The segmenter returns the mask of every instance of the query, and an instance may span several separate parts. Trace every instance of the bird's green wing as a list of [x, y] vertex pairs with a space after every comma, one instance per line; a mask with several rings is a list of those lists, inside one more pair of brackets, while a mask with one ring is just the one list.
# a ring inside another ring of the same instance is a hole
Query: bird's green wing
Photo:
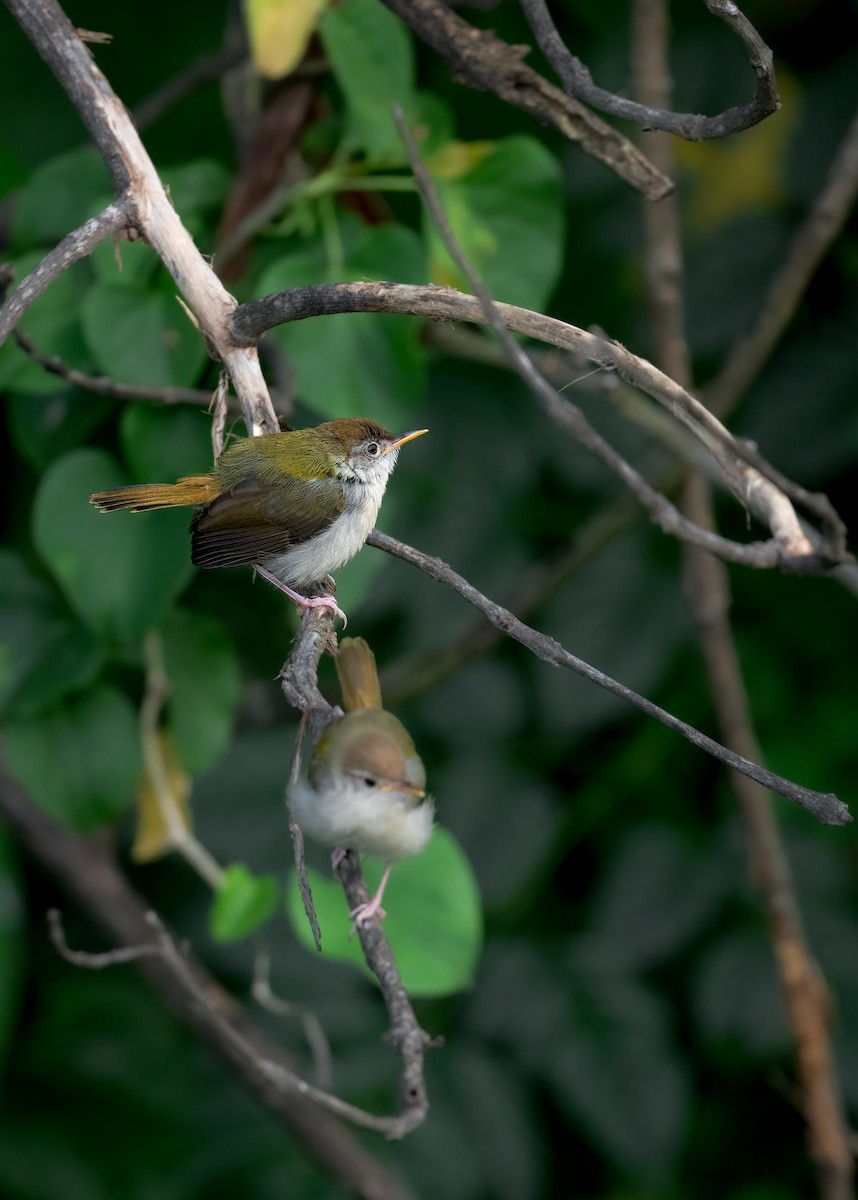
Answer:
[[337, 479], [300, 480], [285, 474], [273, 486], [254, 477], [244, 479], [197, 512], [192, 521], [192, 561], [205, 569], [261, 562], [323, 533], [344, 510], [343, 488]]

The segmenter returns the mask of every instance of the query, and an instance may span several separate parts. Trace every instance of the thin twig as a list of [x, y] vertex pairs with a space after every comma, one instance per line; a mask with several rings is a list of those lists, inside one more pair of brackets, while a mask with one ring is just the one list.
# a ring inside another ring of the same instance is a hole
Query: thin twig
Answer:
[[58, 356], [42, 354], [27, 335], [16, 329], [13, 335], [16, 344], [31, 360], [49, 373], [57, 376], [71, 385], [95, 395], [123, 401], [143, 399], [157, 401], [169, 406], [178, 405], [192, 405], [204, 410], [211, 402], [211, 393], [202, 389], [195, 389], [176, 386], [154, 386], [126, 384], [104, 376], [93, 376], [77, 370]]
[[[826, 986], [807, 945], [791, 874], [771, 801], [764, 789], [742, 774], [730, 772], [730, 780], [747, 828], [754, 879], [761, 890], [796, 1047], [804, 1113], [809, 1130], [811, 1153], [816, 1162], [821, 1200], [846, 1200], [850, 1195], [853, 1166], [846, 1135], [847, 1129], [837, 1092], [829, 1032], [829, 1006]], [[729, 588], [725, 564], [697, 547], [683, 546], [686, 582], [699, 633], [712, 696], [723, 738], [732, 750], [758, 762], [762, 750], [754, 733], [748, 699], [729, 618]], [[691, 368], [683, 322], [682, 265], [678, 210], [669, 201], [645, 208], [646, 235], [645, 250], [647, 288], [659, 364], [683, 385], [692, 388]], [[670, 76], [667, 58], [667, 9], [665, 0], [635, 0], [632, 43], [637, 96], [645, 103], [665, 107], [670, 103]], [[692, 472], [685, 485], [683, 503], [687, 514], [696, 524], [715, 529], [710, 485], [700, 474]], [[664, 135], [647, 136], [649, 153], [663, 170], [672, 170], [673, 147]]]
[[544, 662], [569, 669], [644, 712], [714, 757], [807, 809], [823, 824], [844, 824], [852, 819], [846, 806], [835, 794], [811, 791], [789, 781], [736, 754], [564, 649], [556, 640], [531, 628], [506, 609], [487, 597], [440, 559], [429, 555], [377, 530], [369, 536], [368, 543], [422, 570], [432, 578], [457, 592], [507, 635], [522, 644]]
[[783, 262], [774, 275], [755, 321], [746, 333], [738, 339], [718, 374], [707, 386], [704, 393], [707, 404], [718, 416], [724, 416], [733, 408], [759, 374], [789, 324], [813, 274], [844, 226], [858, 193], [858, 112], [853, 118], [834, 156], [824, 186], [797, 232]]
[[[754, 100], [744, 106], [734, 107], [714, 116], [672, 112], [665, 107], [628, 99], [597, 86], [586, 66], [570, 52], [557, 31], [544, 0], [521, 0], [522, 8], [541, 49], [557, 74], [568, 94], [607, 113], [634, 122], [644, 130], [662, 130], [689, 140], [701, 140], [721, 137], [749, 128], [780, 109], [780, 99], [775, 78], [772, 52], [732, 0], [705, 0], [707, 9], [722, 20], [742, 41], [758, 80]], [[654, 163], [664, 175], [664, 164]]]
[[[102, 242], [127, 230], [132, 222], [130, 204], [124, 199], [118, 199], [64, 238], [21, 282], [12, 294], [0, 307], [0, 347], [26, 310], [60, 274], [74, 263], [87, 256]], [[11, 277], [7, 274], [4, 282], [7, 287]]]
[[653, 201], [659, 199], [674, 188], [672, 181], [657, 172], [632, 143], [574, 99], [550, 83], [522, 61], [529, 47], [507, 45], [492, 32], [475, 28], [439, 0], [383, 0], [387, 7], [448, 62], [457, 81], [467, 86], [494, 94], [504, 101], [556, 129]]
[[[825, 496], [808, 493], [780, 475], [750, 446], [734, 437], [696, 398], [659, 370], [618, 343], [540, 313], [495, 301], [493, 311], [508, 329], [585, 356], [590, 361], [615, 370], [621, 379], [651, 396], [688, 429], [717, 460], [726, 484], [762, 521], [777, 528], [778, 540], [747, 546], [733, 543], [701, 530], [691, 535], [729, 560], [763, 568], [777, 567], [792, 573], [822, 573], [834, 562], [852, 560], [843, 547], [844, 527]], [[291, 289], [239, 305], [232, 319], [234, 335], [239, 344], [255, 344], [265, 331], [279, 324], [315, 316], [349, 312], [405, 313], [445, 323], [463, 321], [478, 324], [490, 324], [479, 299], [448, 287], [361, 281], [353, 283], [323, 284]], [[672, 533], [688, 524], [674, 516], [676, 510], [645, 482], [640, 487], [632, 468], [608, 445], [603, 460], [619, 473], [660, 525], [665, 521]], [[789, 504], [789, 495], [804, 503], [823, 525], [823, 541], [815, 553]], [[590, 426], [582, 414], [550, 388], [551, 409], [588, 438]], [[602, 454], [604, 441], [593, 431], [593, 451]], [[766, 486], [770, 477], [775, 489]]]
[[[135, 963], [159, 999], [225, 1060], [279, 1122], [288, 1128], [323, 1169], [333, 1174], [347, 1190], [367, 1200], [415, 1200], [414, 1195], [391, 1176], [388, 1170], [337, 1120], [317, 1105], [273, 1082], [272, 1071], [262, 1064], [281, 1063], [286, 1070], [291, 1069], [280, 1048], [266, 1041], [239, 1004], [188, 952], [178, 953], [170, 938], [173, 953], [168, 959], [145, 907], [118, 868], [104, 837], [79, 838], [41, 811], [0, 763], [0, 809], [9, 827], [40, 864], [70, 893], [119, 949], [132, 951]], [[238, 1032], [238, 1044], [226, 1029]], [[151, 946], [152, 952], [140, 953], [142, 948]]]
[[183, 99], [204, 84], [218, 79], [228, 70], [243, 61], [247, 55], [246, 38], [233, 36], [223, 47], [192, 62], [178, 74], [161, 85], [135, 107], [133, 117], [138, 130], [143, 130], [157, 121]]

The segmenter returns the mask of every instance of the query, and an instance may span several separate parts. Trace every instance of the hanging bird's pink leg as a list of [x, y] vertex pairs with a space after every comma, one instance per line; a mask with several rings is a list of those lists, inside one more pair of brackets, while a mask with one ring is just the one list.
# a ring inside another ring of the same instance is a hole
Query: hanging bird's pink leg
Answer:
[[259, 564], [253, 564], [254, 571], [267, 581], [283, 592], [301, 609], [307, 609], [319, 607], [329, 607], [343, 622], [344, 630], [348, 623], [346, 615], [333, 597], [306, 597], [297, 592], [284, 583], [265, 567]]
[[391, 872], [392, 862], [388, 860], [378, 888], [374, 896], [368, 901], [358, 906], [348, 914], [354, 921], [352, 932], [359, 926], [376, 916], [381, 920], [386, 916], [385, 910], [381, 907], [381, 901]]

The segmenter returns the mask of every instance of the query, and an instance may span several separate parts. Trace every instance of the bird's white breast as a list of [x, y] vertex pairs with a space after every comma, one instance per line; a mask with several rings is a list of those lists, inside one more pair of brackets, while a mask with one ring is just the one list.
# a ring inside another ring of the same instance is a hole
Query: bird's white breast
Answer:
[[283, 553], [265, 560], [264, 565], [284, 583], [299, 589], [321, 581], [355, 556], [374, 527], [390, 473], [386, 470], [364, 480], [344, 482], [345, 509], [323, 533]]

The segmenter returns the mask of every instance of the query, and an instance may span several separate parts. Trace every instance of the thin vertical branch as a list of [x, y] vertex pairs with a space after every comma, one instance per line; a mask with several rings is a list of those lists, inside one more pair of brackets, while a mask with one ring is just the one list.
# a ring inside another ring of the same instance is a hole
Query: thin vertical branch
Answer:
[[[848, 1142], [848, 1132], [837, 1089], [828, 1024], [829, 1006], [827, 988], [807, 945], [791, 872], [768, 793], [752, 780], [731, 771], [731, 785], [740, 807], [747, 832], [753, 878], [762, 896], [794, 1038], [811, 1154], [816, 1163], [820, 1200], [847, 1200], [852, 1194], [853, 1161]], [[746, 690], [729, 620], [729, 586], [725, 564], [697, 546], [683, 543], [684, 571], [716, 713], [724, 742], [734, 751], [759, 761], [761, 750], [753, 729]], [[692, 388], [691, 367], [682, 323], [682, 265], [678, 213], [671, 196], [658, 206], [646, 206], [646, 284], [659, 366], [685, 388]], [[642, 103], [667, 108], [671, 91], [667, 53], [667, 13], [665, 0], [635, 0], [633, 34], [634, 77], [637, 94]], [[691, 471], [685, 485], [682, 506], [685, 515], [696, 524], [714, 530], [711, 488], [704, 476]], [[649, 157], [664, 172], [672, 171], [672, 147], [664, 134], [645, 135]], [[757, 342], [759, 349], [771, 346], [778, 319], [770, 319], [768, 337]], [[723, 395], [736, 386], [736, 368], [724, 376]], [[753, 356], [739, 359], [739, 371], [752, 369]]]

